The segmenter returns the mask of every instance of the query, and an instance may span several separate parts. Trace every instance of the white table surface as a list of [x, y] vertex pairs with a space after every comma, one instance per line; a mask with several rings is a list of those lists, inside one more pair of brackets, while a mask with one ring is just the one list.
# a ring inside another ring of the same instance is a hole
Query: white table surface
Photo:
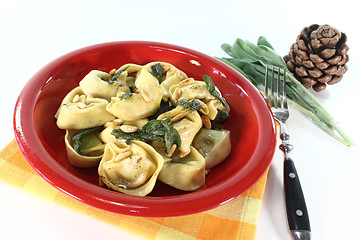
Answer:
[[[98, 43], [123, 40], [146, 40], [164, 42], [179, 45], [200, 51], [211, 56], [226, 56], [220, 48], [221, 43], [233, 43], [237, 37], [255, 42], [260, 34], [265, 36], [281, 56], [285, 55], [303, 27], [314, 23], [331, 25], [346, 33], [348, 37], [350, 61], [348, 65], [349, 69], [341, 82], [316, 95], [320, 101], [336, 119], [357, 145], [351, 148], [345, 146], [334, 140], [316, 127], [297, 110], [291, 108], [291, 116], [288, 125], [294, 147], [293, 155], [305, 194], [311, 222], [313, 239], [354, 239], [358, 234], [359, 199], [358, 172], [360, 167], [359, 150], [360, 139], [359, 120], [359, 99], [360, 79], [358, 74], [360, 37], [357, 23], [359, 19], [358, 9], [355, 5], [356, 1], [304, 1], [293, 3], [278, 0], [270, 1], [191, 1], [187, 0], [177, 1], [109, 1], [105, 0], [99, 1], [38, 1], [0, 0], [0, 95], [1, 111], [0, 124], [1, 128], [0, 148], [4, 147], [13, 137], [12, 122], [13, 109], [18, 95], [28, 79], [46, 64], [59, 56], [76, 49]], [[24, 191], [0, 180], [0, 239], [140, 239], [139, 237], [107, 224]], [[282, 183], [282, 162], [281, 157], [272, 161], [258, 225], [256, 240], [269, 240], [290, 239], [284, 205]]]

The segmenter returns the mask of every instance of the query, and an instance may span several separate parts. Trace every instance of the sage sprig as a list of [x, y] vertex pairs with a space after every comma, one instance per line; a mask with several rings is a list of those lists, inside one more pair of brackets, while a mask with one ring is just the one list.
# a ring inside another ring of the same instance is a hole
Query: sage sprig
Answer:
[[339, 125], [329, 113], [322, 105], [306, 88], [302, 86], [300, 82], [296, 80], [292, 73], [287, 69], [286, 64], [280, 55], [277, 54], [271, 44], [267, 41], [265, 37], [261, 36], [256, 44], [238, 38], [233, 45], [224, 44], [220, 47], [231, 57], [218, 58], [241, 73], [257, 87], [260, 91], [264, 91], [264, 83], [266, 67], [267, 66], [284, 69], [286, 69], [286, 87], [287, 95], [290, 104], [298, 109], [311, 119], [313, 123], [338, 141], [348, 146], [354, 145], [351, 140], [340, 127]]

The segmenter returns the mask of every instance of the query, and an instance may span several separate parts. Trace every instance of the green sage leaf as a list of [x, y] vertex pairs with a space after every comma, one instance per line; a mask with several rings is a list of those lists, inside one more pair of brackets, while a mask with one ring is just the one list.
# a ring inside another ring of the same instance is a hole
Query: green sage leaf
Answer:
[[201, 108], [200, 102], [196, 99], [194, 99], [190, 101], [186, 99], [182, 99], [177, 102], [176, 103], [176, 104], [181, 105], [185, 108], [187, 108], [193, 110], [199, 111]]
[[160, 63], [156, 63], [158, 64], [155, 64], [151, 66], [152, 74], [152, 75], [156, 77], [160, 77], [163, 73], [163, 68], [161, 64]]
[[113, 84], [113, 83], [117, 82], [117, 78], [128, 68], [131, 66], [128, 66], [124, 68], [119, 70], [118, 72], [111, 76], [109, 80], [108, 81], [109, 84]]
[[84, 129], [80, 131], [73, 135], [72, 139], [74, 142], [74, 149], [78, 154], [83, 155], [84, 155], [81, 150], [84, 145], [85, 144], [86, 144], [83, 140], [87, 137], [92, 134], [96, 131], [102, 128], [101, 126], [96, 126], [98, 127], [95, 127]]
[[226, 101], [216, 89], [215, 85], [211, 77], [207, 75], [203, 75], [203, 79], [208, 88], [209, 92], [221, 102], [226, 109], [230, 108], [229, 107]]
[[134, 94], [132, 93], [125, 93], [120, 96], [118, 97], [125, 99], [131, 98], [130, 97]]
[[165, 143], [166, 147], [166, 153], [168, 153], [172, 145], [176, 143], [177, 149], [181, 146], [181, 140], [180, 136], [178, 132], [170, 123], [171, 119], [169, 118], [163, 120], [159, 120], [155, 119], [150, 121], [143, 126], [143, 128], [131, 133], [126, 133], [119, 129], [113, 129], [112, 134], [118, 139], [126, 139], [127, 143], [131, 143], [131, 140], [137, 140], [145, 142], [150, 143], [154, 141], [160, 141]]
[[220, 120], [224, 120], [230, 117], [229, 113], [218, 108], [217, 109], [217, 113], [216, 117]]

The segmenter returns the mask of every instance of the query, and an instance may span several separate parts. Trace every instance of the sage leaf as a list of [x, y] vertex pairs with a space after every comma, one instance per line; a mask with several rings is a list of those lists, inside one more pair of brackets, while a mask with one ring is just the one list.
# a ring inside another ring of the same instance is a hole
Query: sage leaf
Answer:
[[216, 118], [218, 118], [220, 120], [224, 120], [230, 117], [229, 113], [218, 108], [217, 109], [217, 113]]
[[257, 44], [259, 46], [265, 46], [269, 48], [274, 50], [273, 46], [270, 44], [264, 36], [260, 36], [258, 39]]
[[203, 75], [203, 79], [208, 88], [209, 92], [220, 101], [225, 108], [228, 109], [229, 107], [226, 101], [216, 89], [215, 84], [214, 85], [213, 81], [210, 76], [206, 75]]
[[200, 102], [196, 99], [194, 99], [190, 101], [184, 98], [185, 99], [182, 99], [176, 102], [176, 104], [181, 105], [186, 109], [187, 108], [193, 110], [199, 111], [202, 108]]
[[132, 93], [125, 93], [120, 96], [118, 97], [125, 99], [131, 98], [130, 97], [134, 94]]
[[83, 141], [85, 138], [101, 128], [101, 126], [96, 126], [98, 127], [95, 127], [84, 129], [80, 131], [73, 135], [72, 139], [74, 142], [74, 150], [80, 155], [84, 155], [82, 151], [81, 152], [82, 146], [87, 143], [84, 143]]
[[142, 128], [130, 133], [123, 132], [121, 129], [113, 129], [112, 134], [118, 139], [126, 139], [127, 144], [131, 144], [131, 140], [137, 140], [145, 142], [150, 143], [154, 141], [160, 141], [165, 143], [166, 147], [166, 153], [168, 153], [172, 145], [176, 144], [177, 147], [175, 151], [181, 146], [181, 140], [180, 135], [176, 129], [170, 124], [171, 118], [167, 118], [166, 120], [161, 120], [154, 119], [145, 124]]
[[156, 77], [160, 77], [163, 73], [163, 68], [161, 64], [160, 63], [156, 63], [158, 64], [155, 64], [151, 66], [152, 74], [152, 75]]
[[118, 72], [111, 76], [109, 80], [108, 81], [109, 84], [113, 84], [113, 83], [117, 82], [117, 78], [128, 68], [131, 66], [128, 66], [124, 68], [119, 70]]

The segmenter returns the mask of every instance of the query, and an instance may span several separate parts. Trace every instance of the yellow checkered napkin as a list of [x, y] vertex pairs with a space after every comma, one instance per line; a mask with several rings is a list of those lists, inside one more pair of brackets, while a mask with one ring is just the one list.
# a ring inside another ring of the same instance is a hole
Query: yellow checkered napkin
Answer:
[[41, 196], [45, 198], [93, 217], [123, 229], [134, 233], [147, 239], [164, 239], [168, 240], [173, 239], [236, 239], [247, 240], [254, 239], [256, 230], [256, 226], [267, 177], [267, 173], [249, 190], [239, 197], [221, 206], [211, 210], [196, 214], [178, 217], [158, 218], [148, 218], [128, 216], [109, 212], [92, 207], [71, 198], [50, 185], [35, 172], [23, 157], [14, 139], [0, 152], [0, 179], [4, 180], [25, 190]]

